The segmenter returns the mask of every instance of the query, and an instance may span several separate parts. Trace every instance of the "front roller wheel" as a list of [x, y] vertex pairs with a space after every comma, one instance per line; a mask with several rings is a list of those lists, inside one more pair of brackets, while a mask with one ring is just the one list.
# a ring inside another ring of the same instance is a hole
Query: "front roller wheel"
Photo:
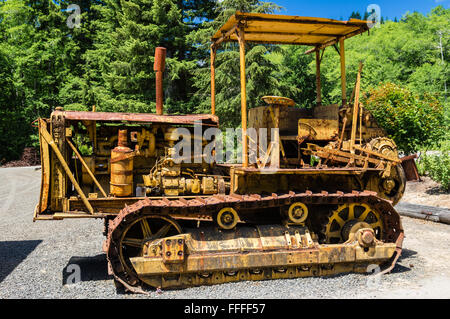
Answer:
[[391, 168], [390, 175], [384, 178], [379, 174], [373, 175], [365, 181], [365, 186], [361, 189], [377, 192], [379, 197], [391, 201], [393, 206], [394, 206], [400, 201], [404, 194], [406, 185], [406, 178], [405, 173], [401, 165], [399, 164]]

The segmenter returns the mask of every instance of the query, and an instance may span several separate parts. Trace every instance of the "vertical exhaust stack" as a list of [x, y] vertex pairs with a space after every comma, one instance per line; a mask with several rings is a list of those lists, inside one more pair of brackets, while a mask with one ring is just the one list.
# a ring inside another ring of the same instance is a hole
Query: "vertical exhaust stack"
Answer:
[[166, 48], [162, 47], [157, 47], [155, 51], [154, 71], [156, 72], [156, 114], [161, 115], [163, 114], [163, 73], [165, 68]]

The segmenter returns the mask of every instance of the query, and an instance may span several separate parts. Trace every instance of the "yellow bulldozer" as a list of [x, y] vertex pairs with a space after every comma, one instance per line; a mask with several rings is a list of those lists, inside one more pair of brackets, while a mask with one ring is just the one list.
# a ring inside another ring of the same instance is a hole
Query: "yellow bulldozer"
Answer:
[[[40, 198], [34, 213], [34, 220], [61, 220], [71, 218], [102, 218], [105, 224], [103, 248], [108, 260], [108, 269], [117, 284], [133, 292], [142, 292], [149, 288], [178, 288], [238, 281], [323, 276], [349, 272], [365, 273], [376, 265], [383, 273], [392, 270], [400, 254], [404, 235], [399, 215], [393, 207], [402, 197], [407, 179], [414, 179], [414, 173], [406, 174], [395, 143], [377, 125], [375, 120], [359, 101], [361, 68], [351, 97], [347, 92], [344, 40], [369, 31], [368, 22], [359, 20], [342, 21], [316, 18], [236, 12], [211, 38], [211, 114], [167, 115], [163, 111], [162, 79], [166, 49], [156, 47], [155, 58], [157, 110], [154, 114], [67, 111], [57, 107], [48, 119], [39, 119], [40, 148], [42, 171]], [[316, 54], [317, 105], [310, 109], [296, 108], [294, 100], [275, 96], [263, 96], [263, 106], [247, 110], [245, 56], [246, 43], [303, 45], [312, 47], [306, 54]], [[211, 129], [219, 130], [219, 120], [215, 113], [215, 61], [218, 48], [224, 42], [238, 42], [240, 51], [242, 138], [240, 144], [241, 160], [236, 163], [215, 160], [221, 141], [206, 132]], [[341, 58], [342, 100], [333, 105], [322, 105], [321, 95], [320, 66], [324, 50], [333, 45]], [[273, 132], [265, 142], [259, 137], [264, 130]], [[209, 148], [214, 160], [208, 160], [204, 150]]]

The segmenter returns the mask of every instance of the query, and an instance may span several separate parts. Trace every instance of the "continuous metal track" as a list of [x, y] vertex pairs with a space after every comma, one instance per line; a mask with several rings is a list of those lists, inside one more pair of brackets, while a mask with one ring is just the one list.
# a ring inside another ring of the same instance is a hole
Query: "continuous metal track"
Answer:
[[[193, 199], [144, 199], [126, 207], [119, 213], [115, 219], [110, 221], [108, 227], [108, 235], [103, 247], [107, 255], [109, 272], [119, 282], [132, 292], [144, 292], [141, 287], [143, 286], [137, 275], [123, 264], [119, 256], [121, 234], [128, 225], [141, 216], [149, 215], [165, 217], [174, 220], [180, 219], [203, 220], [212, 221], [214, 214], [224, 207], [233, 207], [237, 212], [250, 211], [256, 211], [267, 208], [274, 208], [288, 207], [292, 204], [298, 202], [304, 203], [310, 207], [310, 215], [314, 215], [314, 205], [335, 207], [342, 204], [361, 203], [368, 204], [382, 214], [383, 226], [382, 240], [387, 243], [397, 243], [397, 253], [384, 267], [387, 272], [391, 270], [400, 254], [403, 237], [403, 233], [399, 216], [389, 201], [379, 198], [376, 193], [368, 191], [345, 193], [341, 192], [329, 193], [325, 191], [314, 193], [308, 191], [303, 193], [292, 192], [267, 196], [262, 196], [257, 194], [243, 195], [234, 194], [228, 195], [215, 195], [208, 197], [200, 197]], [[181, 274], [180, 287], [219, 283], [243, 280], [256, 280], [280, 278], [291, 278], [307, 276], [328, 275], [341, 272], [338, 265], [332, 269], [327, 269], [319, 265], [315, 265], [307, 269], [301, 269], [294, 267], [286, 267], [282, 269], [254, 269], [238, 270], [236, 274], [228, 276], [222, 272], [218, 273], [202, 274]], [[168, 281], [172, 278], [160, 278], [154, 282]], [[360, 272], [355, 264], [353, 271]]]

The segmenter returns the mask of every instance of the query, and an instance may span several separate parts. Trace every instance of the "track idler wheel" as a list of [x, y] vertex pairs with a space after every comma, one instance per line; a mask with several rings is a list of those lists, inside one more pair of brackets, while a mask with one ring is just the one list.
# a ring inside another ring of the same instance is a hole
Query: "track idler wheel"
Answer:
[[369, 142], [370, 149], [386, 156], [388, 156], [392, 158], [398, 158], [398, 152], [397, 147], [394, 141], [391, 139], [384, 137], [381, 137], [373, 139]]
[[391, 169], [391, 173], [389, 177], [381, 180], [379, 186], [381, 191], [380, 193], [393, 202], [394, 207], [398, 203], [403, 196], [405, 190], [406, 182], [406, 178], [405, 173], [402, 166], [399, 164]]

